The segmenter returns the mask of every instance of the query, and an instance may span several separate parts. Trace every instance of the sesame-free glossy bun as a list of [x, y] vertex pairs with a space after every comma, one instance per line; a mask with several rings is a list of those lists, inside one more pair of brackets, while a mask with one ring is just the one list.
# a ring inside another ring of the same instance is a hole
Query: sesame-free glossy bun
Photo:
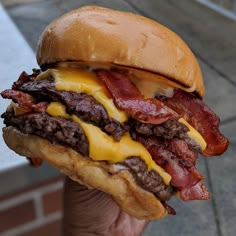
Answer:
[[3, 136], [5, 141], [9, 148], [13, 150], [20, 155], [32, 158], [38, 157], [48, 162], [72, 179], [89, 187], [97, 189], [110, 194], [117, 203], [121, 206], [124, 211], [133, 216], [140, 219], [157, 219], [165, 217], [167, 215], [167, 211], [159, 200], [151, 193], [144, 190], [136, 184], [131, 174], [126, 170], [121, 171], [115, 168], [115, 165], [111, 164], [111, 165], [104, 162], [97, 162], [82, 156], [81, 154], [68, 147], [54, 144], [47, 140], [34, 135], [24, 134], [15, 128], [11, 127], [3, 128]]
[[201, 73], [199, 65], [195, 57], [189, 48], [180, 37], [170, 30], [162, 25], [152, 20], [139, 15], [109, 9], [96, 6], [85, 6], [70, 12], [55, 20], [45, 29], [40, 38], [37, 50], [37, 60], [39, 65], [42, 66], [59, 62], [70, 61], [77, 61], [89, 63], [99, 62], [100, 63], [111, 63], [116, 65], [135, 68], [147, 71], [164, 76], [188, 88], [193, 87], [196, 92], [202, 97], [204, 93], [204, 87]]

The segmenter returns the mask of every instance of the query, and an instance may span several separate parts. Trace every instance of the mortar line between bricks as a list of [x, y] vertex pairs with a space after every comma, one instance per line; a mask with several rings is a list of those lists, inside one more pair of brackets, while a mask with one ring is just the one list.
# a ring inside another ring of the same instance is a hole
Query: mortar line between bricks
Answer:
[[[215, 223], [216, 225], [217, 235], [219, 236], [223, 236], [222, 230], [221, 229], [221, 225], [219, 217], [219, 214], [216, 201], [214, 194], [211, 194], [211, 198], [210, 200], [212, 204], [213, 211]], [[205, 165], [206, 167], [207, 177], [209, 184], [209, 189], [212, 191], [210, 192], [214, 192], [213, 189], [213, 184], [211, 179], [210, 170], [208, 163], [206, 159], [204, 159]]]
[[54, 213], [46, 217], [37, 219], [28, 223], [24, 224], [14, 228], [1, 233], [1, 236], [17, 236], [21, 234], [21, 235], [30, 231], [31, 230], [35, 229], [41, 226], [43, 226], [58, 220], [62, 219], [62, 213], [63, 212], [59, 211]]
[[[199, 54], [195, 51], [192, 49], [191, 49], [195, 55], [197, 57], [211, 69], [213, 70], [224, 79], [226, 80], [234, 86], [236, 87], [236, 81], [232, 80], [229, 76], [225, 74], [210, 63]], [[134, 4], [128, 0], [125, 0], [132, 8], [144, 16], [149, 17], [151, 19], [156, 20], [153, 17], [149, 16], [149, 14], [142, 10]]]
[[2, 200], [4, 201], [0, 202], [0, 210], [4, 210], [10, 207], [12, 207], [19, 204], [23, 202], [30, 201], [28, 200], [34, 199], [35, 196], [40, 193], [42, 195], [48, 192], [57, 191], [55, 190], [62, 189], [63, 187], [63, 183], [62, 181], [58, 181], [58, 182], [47, 185], [49, 186], [44, 186], [34, 190], [30, 190], [29, 192], [24, 193], [20, 193], [19, 195], [11, 197], [10, 199]]
[[36, 216], [36, 218], [40, 218], [44, 217], [44, 209], [42, 200], [42, 196], [44, 195], [40, 194], [37, 194], [39, 195], [35, 195], [34, 198], [34, 205]]

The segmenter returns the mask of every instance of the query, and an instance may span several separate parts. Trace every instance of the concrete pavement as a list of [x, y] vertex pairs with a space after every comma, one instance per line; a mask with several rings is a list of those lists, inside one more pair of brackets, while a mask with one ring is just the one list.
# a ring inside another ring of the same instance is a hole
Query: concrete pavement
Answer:
[[83, 5], [90, 4], [94, 4], [121, 10], [135, 12], [152, 18], [169, 27], [181, 36], [189, 45], [197, 56], [203, 72], [206, 88], [205, 102], [218, 114], [222, 121], [221, 129], [231, 142], [229, 149], [223, 156], [204, 159], [200, 157], [199, 164], [199, 168], [207, 178], [206, 183], [212, 194], [211, 200], [204, 202], [200, 201], [188, 203], [182, 202], [178, 199], [172, 200], [171, 204], [177, 211], [177, 216], [172, 216], [160, 221], [153, 221], [147, 228], [144, 235], [173, 236], [177, 235], [184, 236], [234, 236], [236, 231], [236, 163], [235, 159], [236, 145], [236, 110], [235, 106], [236, 98], [236, 82], [235, 78], [236, 70], [236, 22], [232, 21], [193, 1], [183, 0], [179, 1], [169, 0], [164, 1], [158, 0], [148, 0], [144, 1], [132, 0], [112, 0], [108, 1], [104, 0], [99, 1], [83, 0], [78, 1], [74, 0], [67, 1], [53, 0], [50, 1], [42, 0], [31, 2], [25, 4], [9, 5], [6, 9], [32, 48], [35, 49], [39, 35], [49, 22], [65, 12]]

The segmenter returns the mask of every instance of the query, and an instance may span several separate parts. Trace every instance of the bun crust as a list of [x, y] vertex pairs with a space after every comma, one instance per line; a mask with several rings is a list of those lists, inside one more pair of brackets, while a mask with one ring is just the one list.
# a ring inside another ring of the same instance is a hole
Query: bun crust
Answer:
[[33, 158], [38, 157], [47, 161], [72, 179], [89, 187], [98, 189], [111, 195], [116, 202], [129, 214], [140, 219], [158, 219], [167, 215], [166, 210], [157, 198], [152, 194], [140, 188], [135, 182], [127, 170], [117, 171], [114, 165], [110, 165], [103, 162], [97, 162], [87, 159], [72, 149], [67, 147], [51, 143], [47, 140], [37, 136], [24, 134], [15, 128], [11, 127], [3, 128], [3, 136], [5, 141], [9, 148], [10, 148], [20, 155]]
[[154, 21], [139, 15], [104, 8], [96, 6], [85, 6], [70, 12], [55, 20], [45, 29], [40, 38], [37, 50], [37, 61], [40, 66], [66, 61], [83, 61], [87, 63], [91, 62], [110, 63], [117, 65], [130, 67], [148, 71], [154, 73], [160, 74], [187, 87], [195, 87], [195, 91], [203, 97], [204, 91], [203, 81], [199, 65], [195, 57], [189, 48], [182, 39], [169, 29]]

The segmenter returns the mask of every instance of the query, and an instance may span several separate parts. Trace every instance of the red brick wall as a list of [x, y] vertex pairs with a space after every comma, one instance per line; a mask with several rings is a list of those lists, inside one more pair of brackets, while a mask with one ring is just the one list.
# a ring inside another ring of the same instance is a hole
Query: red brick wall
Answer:
[[0, 198], [0, 235], [13, 236], [42, 236], [53, 235], [60, 236], [61, 234], [62, 203], [62, 194], [64, 177], [60, 176], [43, 183], [33, 186], [30, 188], [24, 189], [19, 192], [13, 194], [2, 196]]

